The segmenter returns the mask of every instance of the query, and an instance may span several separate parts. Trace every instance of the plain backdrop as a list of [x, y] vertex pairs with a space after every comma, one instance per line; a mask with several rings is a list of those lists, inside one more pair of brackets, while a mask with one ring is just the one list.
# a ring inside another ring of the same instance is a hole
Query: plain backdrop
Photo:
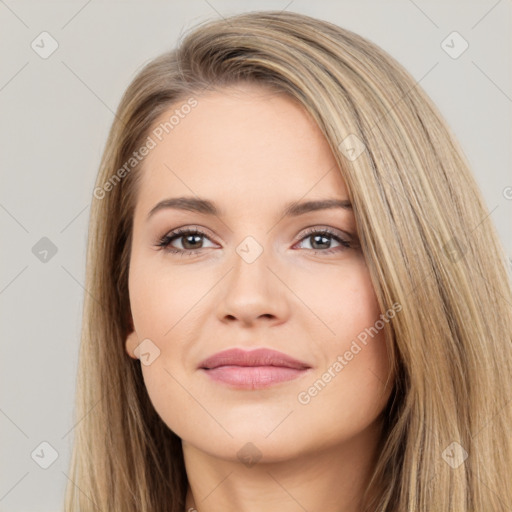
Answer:
[[[113, 115], [123, 92], [136, 73], [148, 60], [174, 47], [183, 33], [198, 22], [244, 11], [288, 9], [327, 20], [366, 36], [396, 58], [415, 78], [436, 103], [459, 140], [471, 164], [491, 214], [484, 222], [495, 222], [508, 255], [512, 255], [511, 121], [512, 99], [512, 4], [509, 0], [449, 1], [404, 0], [398, 1], [250, 1], [194, 0], [186, 2], [154, 1], [0, 1], [0, 59], [1, 158], [0, 218], [2, 261], [0, 268], [1, 355], [0, 384], [0, 511], [44, 511], [61, 510], [74, 431], [73, 408], [82, 306], [88, 217], [95, 177]], [[467, 44], [467, 50], [454, 57]]]

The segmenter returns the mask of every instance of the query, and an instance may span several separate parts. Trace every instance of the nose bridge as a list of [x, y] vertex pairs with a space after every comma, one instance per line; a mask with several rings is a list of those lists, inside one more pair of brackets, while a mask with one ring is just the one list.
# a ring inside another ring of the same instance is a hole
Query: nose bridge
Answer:
[[233, 270], [231, 274], [230, 290], [232, 290], [239, 294], [242, 293], [248, 298], [252, 295], [262, 297], [268, 293], [272, 287], [272, 283], [268, 283], [273, 276], [267, 267], [271, 265], [268, 245], [263, 247], [264, 240], [260, 243], [255, 237], [249, 235], [241, 241], [236, 248], [233, 257]]
[[252, 236], [247, 236], [236, 247], [233, 255], [230, 275], [225, 284], [223, 299], [219, 306], [219, 313], [221, 317], [234, 317], [247, 322], [251, 322], [262, 316], [281, 317], [285, 312], [284, 296], [281, 283], [270, 269], [273, 265], [270, 250]]
[[235, 253], [233, 256], [233, 264], [234, 266], [232, 279], [243, 282], [248, 281], [260, 285], [267, 285], [268, 275], [269, 271], [267, 267], [270, 263], [268, 243], [264, 248], [263, 244], [258, 241], [252, 236], [247, 236], [235, 249]]

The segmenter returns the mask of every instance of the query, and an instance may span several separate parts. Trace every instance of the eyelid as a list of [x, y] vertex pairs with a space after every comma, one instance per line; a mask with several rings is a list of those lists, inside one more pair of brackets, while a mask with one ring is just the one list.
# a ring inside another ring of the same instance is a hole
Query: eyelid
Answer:
[[[308, 239], [312, 234], [325, 234], [329, 238], [334, 239], [346, 249], [353, 249], [358, 247], [357, 237], [356, 237], [345, 231], [328, 226], [314, 225], [301, 232], [294, 244], [294, 246]], [[336, 248], [330, 248], [326, 250], [317, 250], [311, 249], [310, 251], [314, 253], [322, 253], [326, 254], [337, 253]]]
[[[205, 238], [218, 245], [221, 245], [215, 240], [215, 236], [211, 235], [211, 231], [206, 228], [202, 226], [194, 225], [183, 225], [185, 226], [178, 227], [166, 232], [163, 236], [158, 238], [157, 241], [161, 241], [167, 238], [172, 239], [178, 239], [183, 237], [187, 234], [194, 233]], [[200, 250], [205, 248], [201, 248]]]
[[[330, 226], [318, 224], [313, 224], [304, 228], [303, 228], [295, 238], [295, 243], [302, 240], [304, 237], [313, 232], [321, 232], [323, 231], [343, 237], [347, 237], [349, 241], [353, 241], [356, 237], [349, 232]], [[193, 224], [187, 225], [180, 226], [165, 232], [162, 236], [158, 238], [159, 240], [167, 236], [175, 236], [181, 233], [187, 233], [190, 231], [196, 231], [200, 232], [199, 234], [206, 236], [216, 243], [215, 239], [216, 237], [212, 235], [210, 230], [202, 226]]]
[[178, 234], [180, 234], [197, 231], [200, 234], [208, 237], [213, 241], [215, 241], [216, 237], [212, 232], [212, 231], [205, 227], [200, 225], [189, 224], [185, 224], [185, 225], [174, 228], [170, 230], [165, 231], [161, 238], [168, 236], [175, 236]]
[[355, 236], [348, 232], [335, 227], [324, 225], [318, 224], [314, 224], [307, 227], [302, 230], [297, 237], [298, 242], [303, 238], [309, 234], [313, 232], [325, 232], [342, 237], [346, 237], [350, 241], [354, 240]]
[[[211, 236], [208, 229], [201, 226], [193, 225], [185, 225], [173, 229], [169, 231], [157, 240], [155, 244], [156, 248], [170, 253], [184, 255], [198, 255], [204, 250], [212, 247], [203, 247], [196, 249], [184, 249], [174, 248], [170, 245], [173, 241], [181, 238], [188, 234], [196, 234], [216, 244], [215, 237]], [[347, 249], [354, 249], [358, 247], [358, 241], [357, 237], [348, 232], [330, 226], [314, 224], [303, 229], [293, 243], [294, 246], [304, 241], [311, 235], [317, 233], [322, 233], [335, 240]], [[308, 252], [329, 254], [337, 252], [336, 248], [329, 248], [331, 249], [321, 250], [309, 249]]]

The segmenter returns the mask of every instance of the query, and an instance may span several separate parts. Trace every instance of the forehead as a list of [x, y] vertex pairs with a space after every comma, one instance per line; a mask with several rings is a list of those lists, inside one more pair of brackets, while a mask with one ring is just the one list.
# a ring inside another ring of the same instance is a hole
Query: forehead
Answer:
[[[197, 103], [194, 108], [179, 110], [187, 102], [188, 98], [170, 107], [154, 124], [153, 129], [167, 125], [167, 132], [161, 127], [161, 140], [152, 135], [156, 145], [144, 159], [137, 207], [148, 211], [154, 203], [169, 195], [197, 195], [216, 198], [228, 197], [232, 205], [238, 200], [240, 204], [257, 206], [283, 203], [299, 199], [307, 194], [310, 199], [318, 196], [347, 197], [346, 189], [329, 146], [319, 128], [306, 111], [297, 101], [284, 94], [278, 94], [266, 88], [251, 84], [244, 84], [193, 97]], [[172, 127], [166, 124], [177, 110]]]

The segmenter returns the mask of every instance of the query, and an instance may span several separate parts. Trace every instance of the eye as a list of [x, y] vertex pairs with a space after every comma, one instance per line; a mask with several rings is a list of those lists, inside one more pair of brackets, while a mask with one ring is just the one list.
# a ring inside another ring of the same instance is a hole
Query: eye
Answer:
[[[316, 254], [319, 253], [329, 254], [335, 252], [339, 252], [351, 248], [352, 244], [349, 240], [334, 232], [329, 228], [325, 228], [321, 229], [317, 228], [312, 228], [305, 233], [299, 242], [299, 244], [304, 241], [308, 241], [312, 251]], [[339, 245], [333, 248], [331, 240], [335, 240]]]
[[[196, 228], [179, 228], [167, 234], [160, 239], [156, 245], [167, 252], [185, 255], [191, 255], [196, 253], [205, 248], [201, 246], [201, 239], [208, 239], [207, 234]], [[181, 244], [183, 248], [177, 248], [170, 245], [177, 240], [182, 240]]]
[[[180, 228], [166, 234], [157, 242], [156, 246], [170, 253], [185, 255], [190, 255], [199, 254], [201, 250], [207, 248], [203, 246], [203, 240], [210, 240], [206, 233], [197, 228]], [[311, 228], [304, 234], [298, 243], [309, 242], [310, 247], [309, 251], [313, 251], [315, 254], [319, 253], [328, 254], [339, 252], [352, 248], [353, 244], [348, 236], [346, 238], [326, 227], [327, 228]], [[181, 248], [172, 245], [176, 241], [180, 241]], [[332, 239], [339, 245], [332, 247]]]

